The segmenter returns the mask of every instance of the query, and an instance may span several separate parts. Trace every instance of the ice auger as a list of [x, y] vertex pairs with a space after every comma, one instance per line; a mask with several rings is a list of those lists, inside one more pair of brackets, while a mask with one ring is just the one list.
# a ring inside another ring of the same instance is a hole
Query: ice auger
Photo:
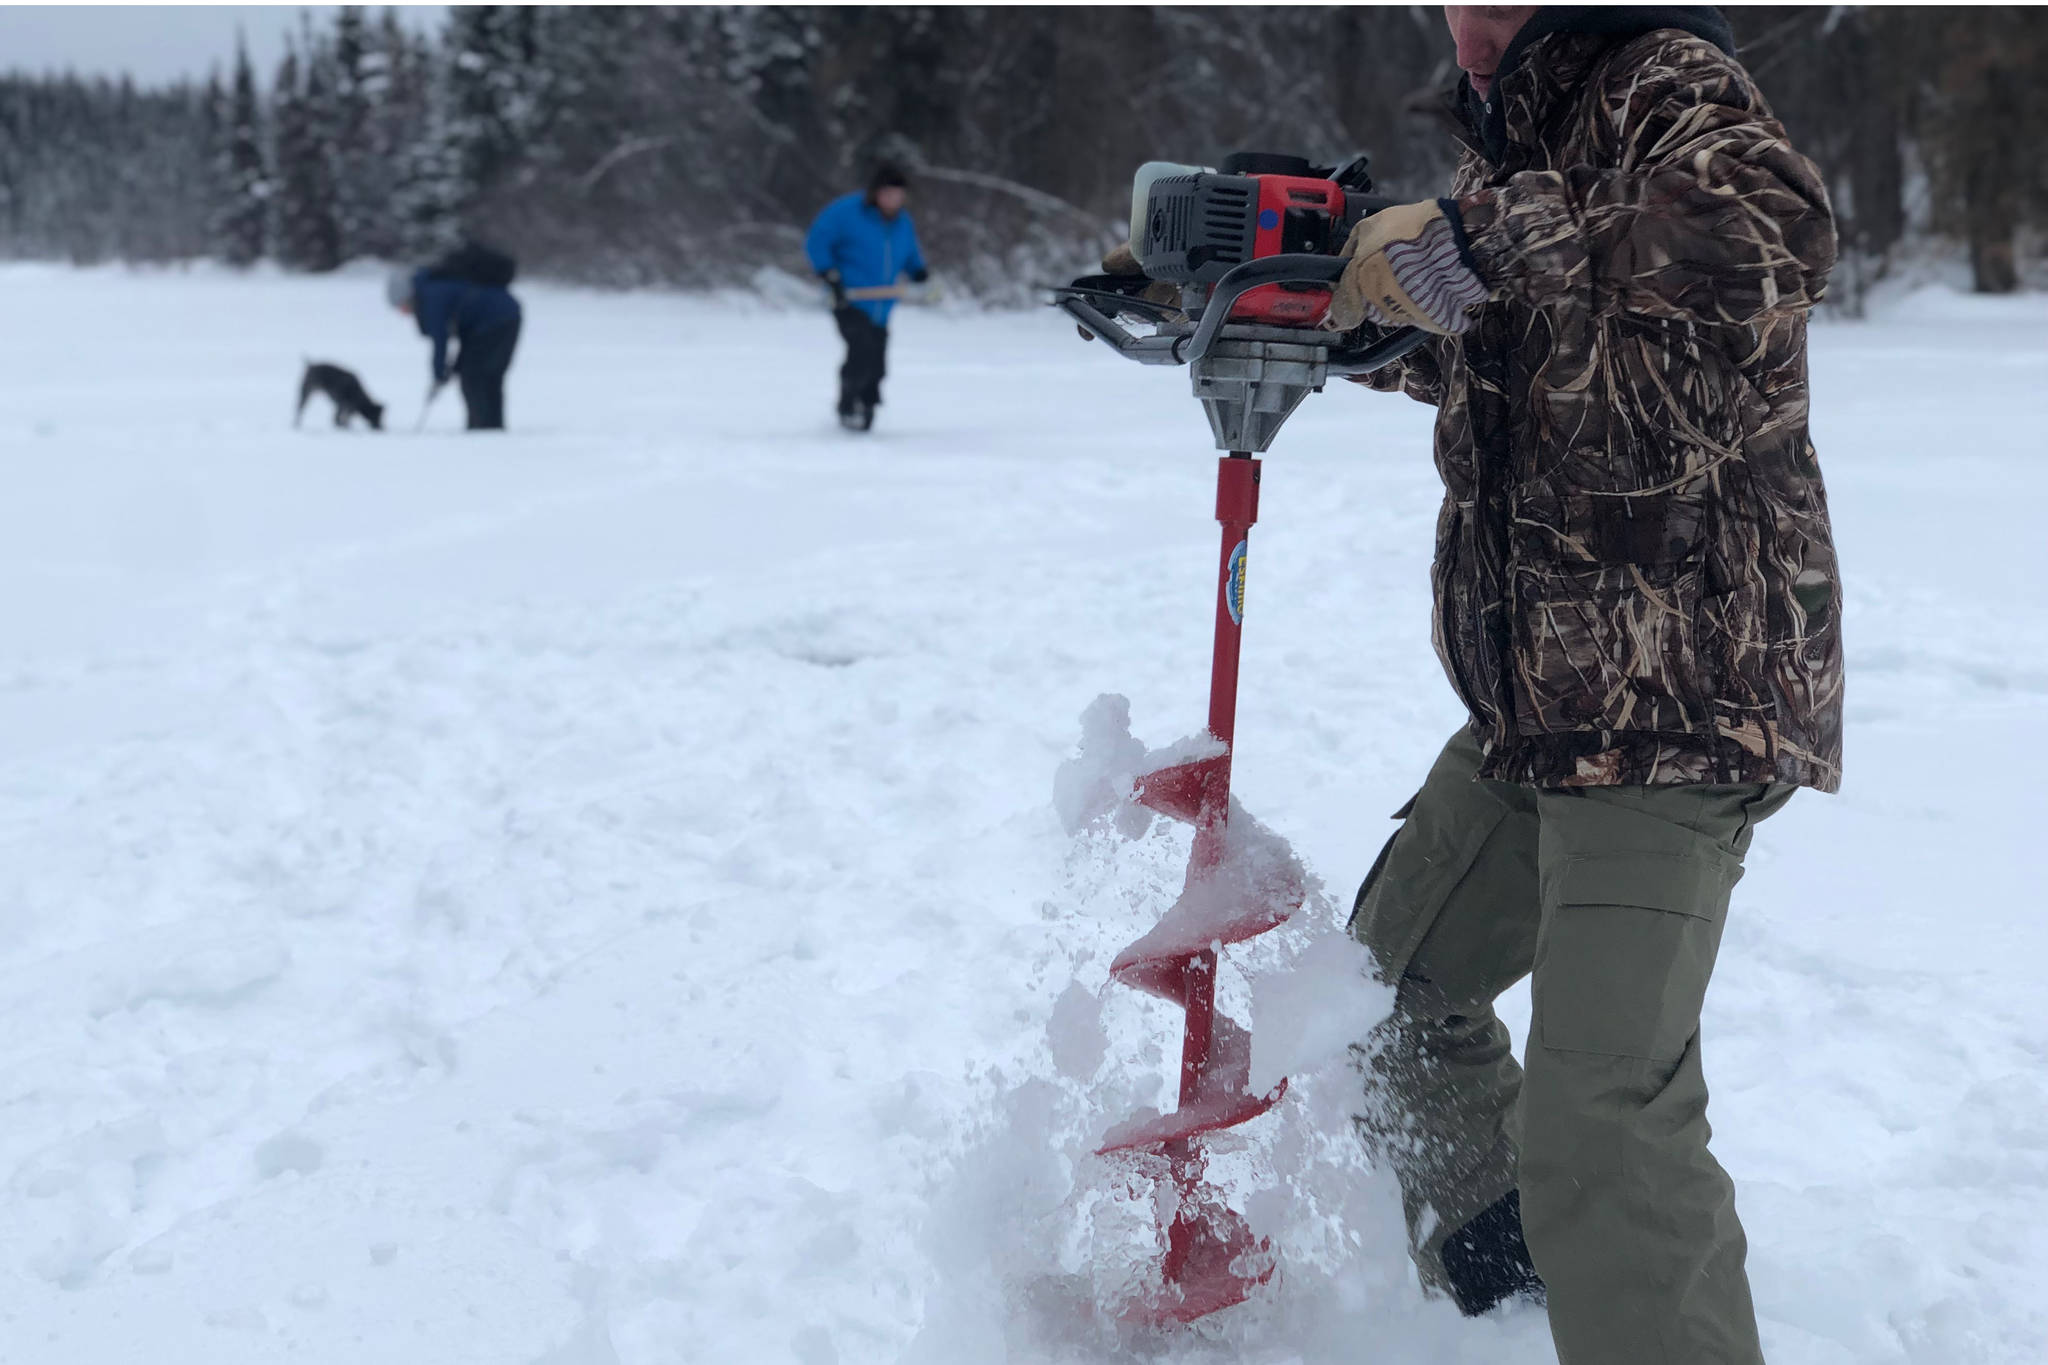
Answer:
[[[1114, 979], [1182, 1006], [1185, 1016], [1177, 1110], [1115, 1126], [1099, 1151], [1149, 1150], [1165, 1156], [1175, 1191], [1159, 1290], [1131, 1305], [1125, 1315], [1157, 1325], [1186, 1323], [1244, 1300], [1275, 1272], [1270, 1248], [1205, 1185], [1201, 1137], [1254, 1119], [1280, 1101], [1287, 1082], [1258, 1094], [1250, 1090], [1250, 1034], [1215, 1007], [1219, 951], [1281, 925], [1302, 903], [1299, 879], [1256, 866], [1256, 852], [1231, 824], [1230, 784], [1249, 531], [1257, 518], [1261, 460], [1289, 414], [1332, 375], [1358, 374], [1389, 364], [1427, 338], [1410, 329], [1361, 345], [1320, 328], [1343, 258], [1277, 249], [1292, 243], [1333, 253], [1342, 244], [1347, 190], [1364, 178], [1361, 159], [1352, 185], [1287, 174], [1219, 175], [1190, 168], [1147, 166], [1134, 193], [1132, 248], [1145, 276], [1092, 276], [1055, 291], [1055, 303], [1093, 337], [1141, 364], [1187, 365], [1219, 450], [1216, 516], [1222, 527], [1208, 724], [1212, 752], [1138, 777], [1132, 797], [1149, 808], [1195, 826], [1184, 892], [1155, 928], [1123, 951], [1110, 967]], [[1179, 308], [1148, 301], [1140, 291], [1160, 279], [1184, 285]], [[1291, 158], [1239, 158], [1239, 169], [1301, 169]], [[1214, 212], [1219, 203], [1242, 220], [1241, 241], [1230, 241], [1231, 220]], [[1291, 202], [1331, 222], [1287, 221]], [[1185, 225], [1206, 223], [1199, 241]]]

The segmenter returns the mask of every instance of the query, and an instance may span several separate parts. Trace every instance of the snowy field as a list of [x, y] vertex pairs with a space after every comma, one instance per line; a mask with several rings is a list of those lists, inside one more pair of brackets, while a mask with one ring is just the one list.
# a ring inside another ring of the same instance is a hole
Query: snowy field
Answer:
[[[1539, 1314], [1467, 1322], [1414, 1288], [1389, 1182], [1360, 1164], [1343, 1127], [1353, 1081], [1327, 1045], [1373, 1017], [1314, 925], [1334, 922], [1458, 713], [1429, 648], [1425, 571], [1437, 492], [1420, 405], [1348, 388], [1309, 400], [1269, 457], [1249, 590], [1237, 792], [1323, 879], [1310, 924], [1230, 957], [1264, 973], [1225, 984], [1278, 1025], [1315, 1005], [1294, 1094], [1217, 1164], [1283, 1261], [1264, 1297], [1178, 1337], [1121, 1336], [1091, 1311], [1136, 1267], [1143, 1182], [1087, 1154], [1107, 1124], [1166, 1095], [1177, 1016], [1105, 981], [1108, 959], [1156, 918], [1177, 880], [1184, 835], [1066, 834], [1051, 795], [1097, 694], [1127, 695], [1137, 735], [1161, 746], [1202, 720], [1215, 542], [1208, 432], [1180, 374], [1125, 365], [1050, 315], [899, 314], [887, 404], [868, 439], [832, 427], [830, 320], [745, 302], [531, 289], [504, 439], [463, 437], [452, 393], [415, 435], [425, 349], [364, 273], [320, 280], [6, 267], [0, 287], [0, 1360], [10, 1365], [471, 1365], [1101, 1361], [1533, 1365], [1553, 1359]], [[1815, 419], [1847, 582], [1850, 691], [1846, 791], [1800, 798], [1763, 829], [1737, 896], [1705, 1027], [1718, 1152], [1738, 1180], [1765, 1340], [1773, 1365], [2032, 1365], [2048, 1357], [2048, 938], [2040, 858], [2048, 782], [2048, 302], [1919, 293], [1814, 333]], [[393, 411], [384, 436], [288, 426], [301, 355], [347, 363]]]

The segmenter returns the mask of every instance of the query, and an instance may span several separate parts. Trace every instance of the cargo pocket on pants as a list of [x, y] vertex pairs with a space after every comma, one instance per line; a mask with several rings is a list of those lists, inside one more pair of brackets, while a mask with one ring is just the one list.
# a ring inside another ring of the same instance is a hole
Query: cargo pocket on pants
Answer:
[[1397, 832], [1361, 893], [1354, 912], [1352, 935], [1371, 951], [1383, 981], [1400, 983], [1416, 951], [1436, 923], [1447, 901], [1472, 869], [1508, 812], [1507, 807], [1472, 787], [1457, 804], [1423, 801]]
[[[1402, 825], [1398, 823], [1394, 832], [1388, 837], [1357, 891], [1352, 911], [1346, 922], [1346, 931], [1356, 936], [1358, 920], [1370, 893], [1384, 873], [1385, 867]], [[1406, 823], [1421, 795], [1419, 790], [1389, 817], [1396, 822]]]
[[1678, 1060], [1695, 1034], [1718, 949], [1734, 877], [1724, 865], [1694, 856], [1637, 853], [1567, 859], [1545, 888], [1546, 920], [1537, 948], [1531, 1006], [1541, 1044], [1548, 1049], [1658, 1061]]

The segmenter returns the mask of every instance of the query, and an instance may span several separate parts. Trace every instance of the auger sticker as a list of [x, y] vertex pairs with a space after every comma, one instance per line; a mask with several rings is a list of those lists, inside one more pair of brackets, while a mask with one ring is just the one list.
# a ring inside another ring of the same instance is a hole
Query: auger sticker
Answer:
[[1241, 540], [1231, 552], [1226, 569], [1226, 606], [1233, 624], [1241, 624], [1244, 606], [1246, 563], [1249, 542]]

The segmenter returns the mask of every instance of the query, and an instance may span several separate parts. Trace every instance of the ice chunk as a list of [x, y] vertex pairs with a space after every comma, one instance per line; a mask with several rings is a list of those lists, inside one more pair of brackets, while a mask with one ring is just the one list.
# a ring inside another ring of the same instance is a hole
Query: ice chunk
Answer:
[[1055, 1003], [1048, 1026], [1048, 1039], [1055, 1064], [1063, 1074], [1073, 1079], [1085, 1081], [1093, 1077], [1106, 1054], [1108, 1041], [1102, 1022], [1102, 1001], [1077, 979], [1069, 984]]
[[1224, 832], [1222, 858], [1212, 870], [1191, 880], [1183, 894], [1151, 930], [1118, 957], [1118, 966], [1200, 952], [1210, 947], [1242, 942], [1286, 920], [1301, 903], [1307, 886], [1307, 872], [1286, 841], [1247, 813], [1233, 798]]
[[1082, 732], [1078, 754], [1060, 765], [1054, 778], [1054, 805], [1068, 834], [1076, 834], [1093, 825], [1109, 823], [1126, 837], [1139, 838], [1149, 826], [1151, 813], [1129, 799], [1134, 780], [1147, 769], [1145, 746], [1131, 735], [1129, 701], [1119, 694], [1102, 694], [1081, 713]]
[[1251, 983], [1252, 1027], [1250, 1089], [1259, 1094], [1288, 1076], [1312, 1073], [1345, 1060], [1349, 1045], [1362, 1040], [1392, 1009], [1393, 992], [1375, 978], [1370, 954], [1343, 930], [1328, 926], [1314, 932], [1287, 963], [1255, 976]]

